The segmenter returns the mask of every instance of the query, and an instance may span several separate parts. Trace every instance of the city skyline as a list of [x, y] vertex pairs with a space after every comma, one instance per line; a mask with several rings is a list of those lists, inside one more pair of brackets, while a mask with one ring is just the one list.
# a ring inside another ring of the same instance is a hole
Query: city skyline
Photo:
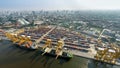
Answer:
[[7, 11], [7, 9], [12, 10], [120, 10], [120, 0], [58, 0], [60, 1], [56, 0], [1, 0], [0, 5], [0, 9], [2, 10], [6, 9]]

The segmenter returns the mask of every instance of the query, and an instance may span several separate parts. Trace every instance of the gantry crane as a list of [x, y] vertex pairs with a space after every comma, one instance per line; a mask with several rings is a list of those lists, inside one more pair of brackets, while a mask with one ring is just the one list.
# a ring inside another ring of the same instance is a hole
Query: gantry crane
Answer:
[[12, 33], [6, 32], [3, 30], [2, 31], [8, 39], [9, 39], [14, 42], [17, 40], [17, 35], [19, 35], [19, 34], [24, 32], [24, 29], [21, 29]]
[[64, 43], [63, 39], [60, 39], [57, 44], [56, 51], [55, 52], [57, 56], [56, 57], [57, 60], [58, 56], [62, 55], [62, 49], [64, 45]]
[[52, 46], [51, 44], [52, 40], [51, 39], [47, 39], [45, 45], [41, 48], [45, 51], [41, 54], [44, 55], [45, 53], [49, 53], [52, 49], [51, 50]]
[[110, 44], [111, 47], [107, 48], [98, 48], [98, 50], [96, 56], [95, 55], [96, 60], [98, 60], [109, 63], [115, 64], [118, 58], [120, 58], [119, 54], [120, 56], [120, 51], [119, 47], [116, 47], [115, 44]]
[[44, 49], [48, 47], [49, 48], [53, 47], [51, 45], [52, 40], [51, 39], [47, 39], [45, 44], [42, 48]]
[[104, 56], [108, 49], [106, 48], [98, 48], [97, 55], [96, 53], [95, 58], [98, 60], [102, 60], [103, 56]]
[[[25, 40], [25, 44], [24, 44], [27, 48], [31, 48], [30, 47], [37, 49], [35, 48], [38, 48], [37, 44], [41, 42], [44, 38], [45, 37], [56, 28], [56, 26], [54, 27], [45, 34], [38, 39], [34, 42], [33, 42], [30, 40]], [[23, 39], [22, 41], [24, 41]]]
[[19, 35], [18, 41], [19, 39], [18, 45], [21, 45], [28, 41], [31, 41], [30, 37], [26, 37], [25, 35], [21, 35], [20, 37]]

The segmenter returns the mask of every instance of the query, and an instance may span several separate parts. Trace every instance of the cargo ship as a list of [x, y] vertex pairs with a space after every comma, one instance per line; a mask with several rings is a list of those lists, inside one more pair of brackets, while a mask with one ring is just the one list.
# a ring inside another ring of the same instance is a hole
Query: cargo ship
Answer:
[[[45, 37], [52, 31], [57, 28], [55, 27], [54, 27], [51, 29], [38, 39], [36, 40], [31, 40], [30, 36], [20, 35], [16, 33], [5, 33], [5, 34], [8, 38], [9, 39], [13, 42], [14, 45], [20, 48], [27, 50], [34, 50], [32, 51], [36, 50], [40, 50], [38, 51], [42, 52], [42, 55], [45, 55], [43, 54], [51, 56], [56, 56], [56, 59], [60, 57], [60, 58], [69, 59], [70, 59], [74, 56], [72, 54], [66, 51], [63, 51], [63, 46], [64, 46], [63, 42], [65, 41], [60, 41], [59, 39], [57, 43], [58, 43], [56, 46], [56, 48], [52, 48], [52, 45], [50, 39], [47, 39], [44, 46], [40, 46], [40, 43], [44, 38]], [[19, 33], [23, 32], [24, 31], [19, 31]], [[49, 47], [51, 44], [51, 48]]]

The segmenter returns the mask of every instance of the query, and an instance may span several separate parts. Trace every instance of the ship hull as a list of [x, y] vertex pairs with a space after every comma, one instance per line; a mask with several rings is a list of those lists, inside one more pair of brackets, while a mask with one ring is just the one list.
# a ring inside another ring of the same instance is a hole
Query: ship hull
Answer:
[[[73, 55], [69, 53], [65, 52], [63, 52], [61, 56], [60, 54], [58, 58], [61, 58], [69, 60], [70, 59], [74, 56]], [[54, 49], [52, 49], [48, 54], [46, 51], [45, 55], [52, 56], [52, 57], [56, 57], [57, 56]], [[45, 51], [41, 49], [40, 50], [43, 54]]]
[[[33, 51], [38, 50], [42, 53], [44, 53], [46, 51], [42, 49], [42, 47], [38, 48], [40, 49], [34, 48], [30, 48], [32, 47], [28, 48], [23, 45], [21, 45], [21, 46], [16, 43], [14, 44], [17, 48], [18, 47], [22, 49]], [[62, 55], [61, 55], [57, 58], [60, 58], [68, 60], [72, 58], [74, 56], [72, 54], [65, 52], [63, 52]], [[53, 49], [48, 53], [46, 52], [45, 55], [53, 57], [56, 57], [57, 56], [54, 49]]]
[[28, 48], [22, 45], [21, 46], [16, 43], [14, 44], [17, 48], [18, 47], [21, 49], [29, 50], [34, 51], [38, 49], [33, 48], [29, 47], [31, 48]]

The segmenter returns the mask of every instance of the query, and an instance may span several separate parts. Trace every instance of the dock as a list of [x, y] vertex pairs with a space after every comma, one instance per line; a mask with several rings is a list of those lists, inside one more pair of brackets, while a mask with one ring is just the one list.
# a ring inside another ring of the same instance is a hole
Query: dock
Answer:
[[[72, 53], [74, 56], [82, 57], [88, 59], [94, 60], [108, 64], [115, 65], [116, 65], [120, 66], [120, 62], [116, 62], [115, 64], [104, 62], [105, 61], [96, 60], [94, 57], [96, 54], [97, 53], [95, 49], [94, 44], [90, 44], [89, 52], [84, 52], [80, 51], [73, 49], [75, 50], [70, 49], [66, 50], [63, 49], [63, 51]], [[38, 47], [42, 47], [43, 45], [44, 44], [39, 44]], [[54, 48], [54, 47], [53, 46], [53, 48]]]
[[109, 64], [116, 65], [120, 66], [120, 62], [116, 62], [115, 64], [105, 62], [103, 61], [97, 60], [93, 57], [96, 55], [97, 51], [95, 49], [94, 44], [91, 44], [89, 50], [91, 51], [87, 52], [83, 52], [76, 50], [69, 50], [69, 52], [70, 52], [76, 56], [81, 57], [88, 59], [90, 59], [98, 61]]
[[[76, 56], [82, 57], [85, 58], [94, 60], [98, 61], [109, 64], [115, 65], [119, 65], [120, 67], [120, 62], [116, 62], [115, 64], [110, 63], [99, 60], [95, 59], [94, 56], [96, 55], [97, 51], [95, 49], [95, 44], [91, 44], [90, 42], [90, 46], [89, 44], [90, 48], [78, 47], [77, 46], [78, 50], [76, 49], [69, 48], [70, 45], [71, 47], [72, 45], [65, 44], [64, 46], [67, 46], [64, 48], [63, 46], [63, 52], [64, 51], [69, 52]], [[52, 29], [45, 34], [42, 34], [44, 35], [40, 37], [37, 41], [37, 43], [39, 43], [38, 46], [38, 47], [42, 47], [44, 45], [40, 43], [39, 42], [43, 40], [44, 38], [45, 37], [56, 28], [56, 27]], [[71, 35], [67, 37], [71, 39], [73, 39], [69, 37], [71, 37], [71, 36]], [[76, 38], [72, 38], [75, 40], [71, 40], [74, 41], [76, 40], [74, 39]], [[82, 50], [86, 50], [87, 51], [82, 51]], [[54, 44], [53, 47], [54, 48], [55, 48]], [[66, 50], [65, 48], [66, 48], [68, 49]], [[78, 37], [80, 36], [75, 36]], [[52, 43], [55, 44], [57, 43]], [[66, 34], [68, 34], [67, 32]], [[69, 39], [68, 41], [70, 41]], [[39, 34], [39, 33], [38, 32], [38, 34]], [[53, 34], [54, 36], [54, 33]], [[57, 36], [57, 33], [56, 34]], [[72, 33], [71, 32], [71, 34], [72, 34]], [[62, 37], [62, 34], [61, 35]], [[73, 37], [74, 37], [74, 36], [73, 35]], [[67, 48], [67, 47], [68, 47], [68, 48]]]
[[[69, 52], [73, 54], [74, 56], [83, 57], [83, 58], [95, 60], [101, 62], [109, 64], [116, 65], [120, 66], [120, 62], [116, 62], [115, 64], [105, 62], [98, 60], [97, 60], [93, 57], [95, 56], [97, 51], [95, 49], [94, 44], [90, 44], [90, 48], [86, 49], [90, 51], [86, 52], [83, 52], [78, 50], [72, 49], [64, 50], [63, 48], [63, 51]], [[41, 47], [45, 45], [43, 44], [41, 44], [41, 43], [36, 46]], [[6, 37], [0, 37], [3, 39], [8, 40]], [[64, 45], [67, 46], [69, 45]], [[53, 48], [55, 48], [54, 46]], [[83, 49], [85, 49], [84, 47]]]

